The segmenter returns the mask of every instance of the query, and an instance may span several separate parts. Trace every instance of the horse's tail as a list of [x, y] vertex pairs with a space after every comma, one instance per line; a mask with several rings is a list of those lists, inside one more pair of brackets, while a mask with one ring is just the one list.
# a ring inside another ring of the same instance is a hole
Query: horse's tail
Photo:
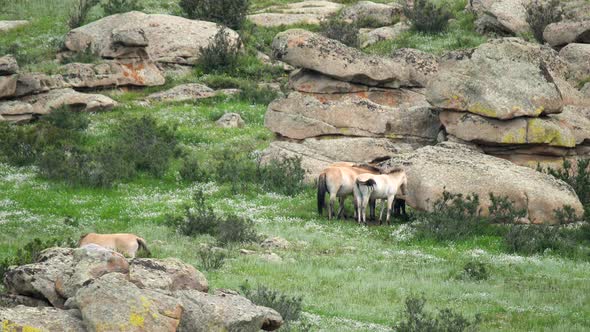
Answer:
[[144, 239], [139, 237], [136, 238], [139, 248], [145, 250], [149, 257], [150, 255], [151, 257], [151, 253], [147, 246], [147, 245]]
[[81, 235], [78, 241], [78, 247], [79, 247], [83, 239], [91, 233], [85, 233]]
[[365, 186], [369, 189], [366, 191], [369, 193], [373, 190], [376, 183], [374, 179], [369, 179], [365, 181], [362, 181], [358, 179], [356, 181], [356, 188], [361, 198], [361, 201], [365, 193], [361, 189], [361, 185], [364, 186]]
[[317, 206], [319, 215], [321, 216], [323, 212], [323, 208], [325, 205], [325, 195], [327, 191], [326, 178], [326, 173], [321, 173], [318, 179], [317, 192]]

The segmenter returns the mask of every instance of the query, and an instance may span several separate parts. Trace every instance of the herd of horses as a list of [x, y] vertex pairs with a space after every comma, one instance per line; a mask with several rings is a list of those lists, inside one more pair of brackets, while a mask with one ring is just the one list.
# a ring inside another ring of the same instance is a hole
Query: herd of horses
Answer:
[[[383, 169], [370, 165], [345, 162], [339, 162], [330, 165], [320, 174], [317, 183], [317, 198], [318, 212], [321, 216], [326, 205], [325, 195], [329, 193], [329, 202], [327, 206], [329, 220], [335, 217], [346, 218], [344, 204], [347, 197], [353, 195], [354, 219], [360, 224], [367, 224], [366, 212], [369, 207], [370, 219], [375, 221], [375, 208], [378, 200], [382, 200], [382, 206], [378, 221], [381, 225], [384, 209], [386, 213], [386, 222], [390, 224], [391, 211], [398, 215], [406, 215], [405, 206], [405, 200], [396, 198], [399, 192], [404, 197], [407, 193], [407, 176], [405, 171], [400, 168]], [[338, 197], [339, 203], [338, 212], [335, 216], [335, 202]]]

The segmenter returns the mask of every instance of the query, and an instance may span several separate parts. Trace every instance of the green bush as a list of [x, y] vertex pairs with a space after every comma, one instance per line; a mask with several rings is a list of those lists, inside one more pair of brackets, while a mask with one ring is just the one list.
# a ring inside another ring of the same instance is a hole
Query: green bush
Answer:
[[559, 224], [568, 224], [576, 222], [580, 220], [574, 208], [568, 205], [566, 205], [561, 208], [555, 209], [554, 211], [556, 218], [559, 222]]
[[289, 157], [277, 160], [273, 159], [269, 163], [262, 165], [259, 162], [258, 169], [258, 178], [264, 189], [277, 193], [289, 196], [293, 196], [303, 191], [304, 187], [305, 170], [302, 168], [301, 161], [301, 157]]
[[240, 29], [244, 23], [247, 15], [250, 4], [250, 0], [180, 0], [179, 4], [187, 18], [194, 19], [198, 19], [215, 22], [233, 29]]
[[210, 175], [208, 171], [204, 168], [196, 157], [189, 157], [191, 156], [183, 158], [183, 162], [181, 167], [179, 171], [180, 176], [183, 181], [194, 182], [205, 182], [210, 179]]
[[222, 250], [214, 250], [210, 248], [201, 248], [197, 253], [198, 259], [199, 257], [200, 267], [207, 271], [211, 271], [220, 269], [224, 265], [227, 254]]
[[576, 254], [577, 246], [571, 234], [564, 229], [556, 226], [540, 225], [512, 225], [504, 237], [504, 242], [508, 252], [528, 255], [541, 254], [548, 250], [554, 251], [566, 256], [573, 256]]
[[84, 24], [89, 13], [92, 8], [98, 4], [99, 4], [100, 0], [75, 0], [68, 20], [68, 26], [72, 29], [78, 28]]
[[489, 208], [489, 217], [491, 222], [496, 223], [512, 223], [516, 221], [520, 218], [525, 217], [527, 213], [526, 209], [517, 210], [514, 206], [514, 204], [508, 197], [504, 196], [496, 196], [492, 193], [490, 193], [490, 198], [491, 204]]
[[247, 282], [239, 287], [242, 295], [257, 305], [271, 308], [275, 310], [280, 314], [287, 325], [292, 322], [299, 320], [302, 310], [302, 297], [290, 296], [277, 290], [270, 289], [262, 285], [258, 285], [256, 289], [253, 290]]
[[236, 194], [242, 191], [246, 191], [251, 183], [256, 182], [256, 165], [252, 159], [240, 152], [230, 149], [225, 149], [219, 154], [219, 158], [217, 161], [215, 170], [216, 180], [222, 183], [227, 183], [231, 184], [232, 193]]
[[104, 0], [101, 5], [106, 15], [109, 16], [115, 14], [124, 13], [132, 11], [142, 11], [143, 7], [139, 0]]
[[444, 32], [447, 28], [452, 15], [450, 11], [443, 5], [438, 6], [432, 0], [414, 0], [411, 6], [407, 0], [404, 4], [403, 9], [404, 16], [410, 20], [414, 30], [427, 33], [437, 33]]
[[33, 131], [30, 127], [0, 122], [0, 161], [17, 166], [22, 166], [29, 165], [35, 162], [37, 156], [36, 139]]
[[590, 215], [590, 159], [577, 160], [577, 169], [568, 160], [564, 160], [563, 167], [560, 169], [553, 169], [551, 168], [543, 169], [539, 166], [537, 170], [545, 172], [569, 184], [573, 189], [575, 191], [584, 207], [584, 218], [587, 219]]
[[423, 297], [408, 297], [405, 301], [405, 310], [402, 316], [402, 321], [394, 326], [394, 331], [405, 332], [451, 332], [476, 331], [481, 320], [478, 314], [474, 320], [470, 320], [461, 314], [449, 309], [442, 309], [435, 315], [425, 310], [426, 299]]
[[328, 38], [336, 40], [348, 46], [357, 48], [360, 46], [359, 37], [359, 25], [355, 22], [348, 22], [338, 18], [334, 16], [328, 19], [324, 20], [320, 23], [320, 28], [321, 34]]
[[489, 277], [489, 269], [486, 264], [480, 262], [473, 261], [466, 263], [460, 275], [459, 274], [460, 279], [466, 280], [477, 281], [487, 280]]
[[560, 2], [560, 0], [533, 0], [526, 7], [526, 20], [530, 27], [536, 40], [540, 43], [544, 43], [543, 32], [548, 25], [552, 23], [561, 21], [562, 17], [562, 12]]
[[234, 243], [243, 243], [254, 242], [258, 240], [258, 235], [256, 234], [254, 222], [250, 219], [245, 218], [234, 215], [229, 215], [219, 219], [215, 232], [215, 236], [218, 242], [222, 245], [226, 245]]
[[199, 51], [200, 53], [198, 64], [199, 68], [205, 73], [217, 73], [230, 72], [237, 68], [239, 57], [240, 55], [239, 44], [232, 42], [229, 37], [230, 33], [226, 28], [221, 28], [215, 35], [212, 42], [207, 47], [201, 47]]

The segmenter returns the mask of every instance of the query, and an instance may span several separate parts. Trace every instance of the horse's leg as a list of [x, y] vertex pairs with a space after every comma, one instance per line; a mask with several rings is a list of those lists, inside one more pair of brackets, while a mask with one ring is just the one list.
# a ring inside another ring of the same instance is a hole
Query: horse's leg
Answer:
[[362, 215], [363, 221], [365, 225], [367, 224], [366, 213], [366, 209], [369, 203], [370, 197], [368, 194], [366, 197], [364, 197], [362, 204]]
[[370, 199], [369, 201], [370, 215], [369, 219], [371, 220], [375, 220], [376, 214], [376, 204], [377, 200], [375, 199]]
[[344, 215], [344, 219], [345, 218], [344, 211], [345, 196], [341, 196], [340, 198], [339, 196], [339, 205], [338, 218], [341, 219], [342, 219]]
[[389, 226], [391, 224], [390, 220], [390, 216], [393, 203], [395, 195], [394, 197], [394, 195], [387, 197], [387, 208], [386, 221]]
[[330, 193], [330, 200], [328, 210], [328, 215], [330, 220], [333, 218], [334, 214], [334, 207], [336, 199], [336, 193]]
[[382, 199], [381, 212], [380, 210], [379, 221], [379, 225], [383, 224], [382, 223], [383, 217], [383, 213], [386, 207], [386, 200]]

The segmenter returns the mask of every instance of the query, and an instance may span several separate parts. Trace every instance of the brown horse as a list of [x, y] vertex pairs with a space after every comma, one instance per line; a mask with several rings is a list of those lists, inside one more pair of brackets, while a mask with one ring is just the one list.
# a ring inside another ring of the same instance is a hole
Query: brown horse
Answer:
[[325, 169], [320, 175], [318, 179], [317, 195], [318, 213], [322, 215], [325, 204], [325, 194], [329, 192], [330, 198], [328, 209], [328, 218], [332, 220], [334, 212], [335, 199], [339, 198], [339, 205], [338, 218], [342, 218], [344, 214], [344, 205], [346, 197], [353, 194], [356, 178], [361, 174], [369, 173], [370, 174], [380, 174], [377, 168], [367, 165], [361, 165], [345, 162], [339, 162], [331, 165]]

